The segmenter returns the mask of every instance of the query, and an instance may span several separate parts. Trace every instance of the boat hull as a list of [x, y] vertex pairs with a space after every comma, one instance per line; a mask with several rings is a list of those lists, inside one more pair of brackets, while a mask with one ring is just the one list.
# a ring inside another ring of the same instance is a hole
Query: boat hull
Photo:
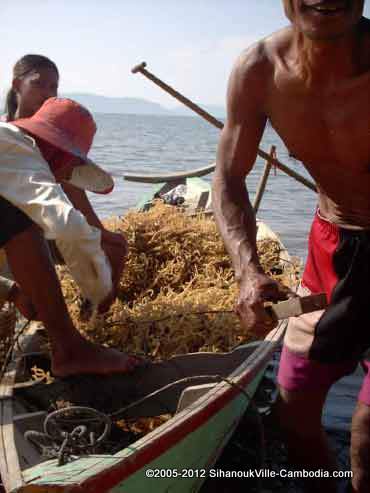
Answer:
[[[251, 349], [248, 356], [232, 373], [188, 405], [171, 419], [144, 437], [118, 453], [110, 456], [94, 455], [79, 458], [59, 467], [55, 458], [20, 471], [17, 445], [12, 424], [12, 414], [16, 413], [11, 407], [11, 391], [8, 383], [6, 414], [0, 406], [0, 417], [3, 433], [7, 425], [8, 435], [3, 441], [3, 451], [0, 450], [0, 469], [3, 476], [6, 492], [39, 493], [65, 492], [118, 493], [142, 493], [147, 490], [151, 493], [166, 493], [171, 492], [182, 493], [197, 492], [207, 478], [211, 469], [235, 430], [251, 402], [268, 364], [282, 337], [286, 324], [285, 320], [263, 341], [249, 344]], [[210, 206], [210, 186], [198, 178], [188, 179], [186, 183], [191, 188], [192, 208], [197, 210], [197, 193], [202, 203]], [[264, 225], [259, 229], [262, 236], [278, 239], [268, 226]], [[144, 208], [148, 202], [148, 197], [140, 205]], [[162, 189], [164, 185], [159, 185], [156, 191]]]

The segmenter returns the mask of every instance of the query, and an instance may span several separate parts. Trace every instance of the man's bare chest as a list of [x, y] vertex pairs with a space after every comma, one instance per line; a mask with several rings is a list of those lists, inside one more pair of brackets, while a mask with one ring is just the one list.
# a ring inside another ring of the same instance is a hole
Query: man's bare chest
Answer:
[[269, 101], [268, 115], [272, 125], [281, 137], [291, 153], [308, 165], [327, 163], [329, 166], [350, 165], [354, 172], [353, 166], [357, 167], [359, 171], [369, 170], [370, 160], [370, 84], [365, 85], [347, 90], [334, 90], [329, 93], [324, 91], [307, 94], [285, 91], [277, 91]]

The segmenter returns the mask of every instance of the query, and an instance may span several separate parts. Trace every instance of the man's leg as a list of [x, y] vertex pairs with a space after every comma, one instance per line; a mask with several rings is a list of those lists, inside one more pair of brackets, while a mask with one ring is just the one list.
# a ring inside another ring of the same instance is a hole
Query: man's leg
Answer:
[[[0, 245], [3, 250], [10, 239], [21, 233], [31, 227], [33, 224], [32, 220], [25, 214], [4, 198], [0, 196]], [[20, 289], [17, 283], [13, 283], [7, 297], [8, 301], [15, 304], [18, 310], [28, 319], [34, 319], [35, 315], [35, 311], [30, 300]]]
[[359, 396], [359, 400], [354, 414], [352, 419], [351, 440], [351, 468], [353, 473], [352, 484], [353, 491], [357, 493], [370, 492], [370, 370], [370, 361], [364, 361], [364, 366], [367, 371]]
[[352, 419], [351, 440], [351, 468], [353, 473], [352, 486], [354, 492], [359, 493], [368, 493], [370, 490], [370, 406], [359, 401]]
[[[290, 462], [299, 470], [322, 470], [331, 472], [337, 470], [337, 465], [329, 447], [326, 435], [321, 424], [322, 411], [329, 387], [313, 390], [307, 390], [289, 391], [280, 387], [280, 393], [277, 405], [277, 412]], [[326, 493], [336, 492], [336, 481], [329, 479], [316, 479], [307, 481], [307, 492]]]
[[[280, 361], [278, 378], [280, 393], [277, 405], [277, 410], [288, 452], [291, 463], [299, 469], [314, 470], [322, 469], [331, 473], [338, 468], [329, 447], [326, 435], [321, 424], [322, 412], [327, 394], [332, 384], [345, 375], [352, 373], [357, 366], [356, 361], [334, 364], [321, 363], [294, 352], [284, 345]], [[326, 493], [336, 492], [336, 480], [327, 478], [315, 479], [306, 482], [307, 491], [311, 492]], [[309, 328], [308, 322], [304, 327]], [[295, 323], [296, 332], [298, 327]]]
[[137, 364], [138, 360], [130, 357], [115, 350], [99, 347], [85, 340], [74, 327], [67, 310], [56, 273], [51, 261], [48, 248], [39, 228], [34, 225], [13, 237], [5, 245], [8, 261], [15, 279], [25, 294], [31, 301], [37, 313], [37, 318], [43, 322], [48, 332], [52, 350], [52, 368], [55, 375], [64, 376], [82, 373], [98, 373], [102, 374], [131, 371]]

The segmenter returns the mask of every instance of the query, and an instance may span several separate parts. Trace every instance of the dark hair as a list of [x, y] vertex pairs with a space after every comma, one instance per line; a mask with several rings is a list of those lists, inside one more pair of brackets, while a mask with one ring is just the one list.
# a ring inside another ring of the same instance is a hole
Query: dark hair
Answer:
[[[16, 63], [13, 68], [13, 79], [17, 78], [21, 79], [33, 71], [42, 68], [49, 68], [54, 70], [59, 78], [59, 72], [55, 63], [48, 58], [42, 55], [28, 54], [19, 59]], [[18, 105], [16, 93], [12, 87], [8, 92], [6, 97], [5, 108], [5, 112], [7, 116], [7, 121], [13, 121]]]

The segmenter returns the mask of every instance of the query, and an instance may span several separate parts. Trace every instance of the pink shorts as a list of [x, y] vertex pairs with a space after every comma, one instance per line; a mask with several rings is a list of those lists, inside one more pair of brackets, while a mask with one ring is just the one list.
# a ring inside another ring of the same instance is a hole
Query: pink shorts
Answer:
[[370, 232], [346, 230], [328, 222], [316, 214], [310, 233], [308, 257], [299, 294], [326, 293], [329, 304], [327, 309], [296, 317], [290, 319], [279, 366], [278, 383], [287, 390], [295, 391], [328, 388], [340, 378], [353, 372], [358, 364], [362, 360], [366, 373], [359, 396], [360, 401], [370, 406], [370, 361], [364, 360], [364, 353], [370, 346], [370, 298], [368, 287], [370, 276]]

